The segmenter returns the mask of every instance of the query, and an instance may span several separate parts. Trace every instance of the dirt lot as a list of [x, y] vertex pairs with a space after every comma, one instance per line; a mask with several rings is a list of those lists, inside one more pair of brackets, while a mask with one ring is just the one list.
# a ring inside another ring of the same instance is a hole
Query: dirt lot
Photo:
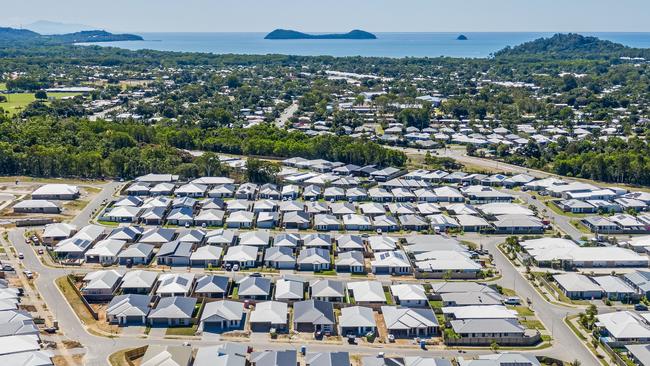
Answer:
[[[67, 220], [77, 215], [102, 189], [98, 186], [105, 182], [99, 181], [72, 181], [53, 179], [38, 179], [23, 177], [0, 177], [0, 219], [33, 218], [46, 216], [57, 221]], [[29, 199], [32, 192], [43, 185], [49, 183], [66, 183], [73, 184], [78, 186], [81, 194], [79, 199], [70, 201], [54, 201], [62, 210], [61, 214], [44, 214], [40, 213], [30, 214], [22, 213], [18, 214], [14, 213], [12, 207], [18, 202], [22, 200]]]

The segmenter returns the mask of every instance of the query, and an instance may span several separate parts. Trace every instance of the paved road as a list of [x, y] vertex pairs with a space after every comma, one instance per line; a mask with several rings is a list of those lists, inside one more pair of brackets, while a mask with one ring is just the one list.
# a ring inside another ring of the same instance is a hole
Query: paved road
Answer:
[[298, 109], [298, 103], [294, 101], [291, 105], [286, 108], [274, 122], [277, 128], [284, 129], [285, 125], [286, 122], [295, 114]]
[[495, 245], [504, 241], [505, 237], [484, 237], [483, 239], [474, 241], [483, 245], [494, 257], [494, 264], [501, 270], [502, 278], [497, 282], [503, 286], [515, 290], [522, 299], [531, 299], [532, 303], [531, 307], [547, 329], [551, 332], [553, 339], [553, 347], [539, 352], [538, 354], [556, 357], [568, 361], [576, 359], [580, 360], [583, 366], [600, 366], [599, 362], [578, 339], [567, 325], [562, 320], [568, 315], [576, 314], [580, 309], [559, 306], [546, 302], [532, 286]]
[[527, 204], [535, 206], [540, 213], [544, 211], [546, 215], [552, 223], [556, 227], [576, 241], [580, 240], [581, 237], [589, 235], [582, 232], [572, 225], [570, 217], [558, 214], [539, 200], [535, 199], [527, 192], [504, 189], [504, 191], [519, 198]]
[[[25, 256], [23, 263], [25, 267], [39, 274], [36, 285], [43, 299], [45, 300], [66, 336], [72, 339], [80, 340], [87, 348], [86, 360], [85, 364], [92, 366], [106, 365], [108, 356], [116, 350], [150, 344], [180, 344], [183, 340], [172, 340], [159, 337], [150, 337], [146, 339], [124, 336], [111, 339], [90, 334], [86, 330], [54, 283], [56, 278], [75, 272], [74, 268], [54, 268], [44, 266], [30, 246], [25, 243], [23, 235], [25, 229], [15, 229], [9, 232], [9, 239], [19, 252], [23, 252]], [[579, 310], [548, 304], [532, 287], [495, 246], [505, 238], [493, 236], [478, 236], [474, 238], [469, 235], [465, 238], [482, 245], [493, 254], [497, 266], [501, 271], [504, 277], [498, 282], [505, 287], [514, 288], [522, 298], [530, 298], [538, 317], [552, 333], [555, 339], [552, 347], [539, 351], [530, 351], [536, 354], [547, 355], [567, 360], [579, 359], [584, 366], [597, 366], [598, 362], [579, 341], [562, 321], [566, 315], [575, 313]], [[459, 355], [457, 351], [434, 349], [427, 351], [418, 349], [387, 345], [382, 347], [321, 344], [308, 345], [313, 351], [327, 351], [333, 348], [363, 354], [377, 354], [378, 352], [397, 353], [404, 355], [421, 355], [455, 357]], [[76, 225], [84, 225], [91, 219], [93, 212], [119, 188], [120, 183], [107, 183], [103, 190], [73, 221]], [[255, 337], [246, 343], [258, 349], [299, 349], [303, 343], [283, 344], [275, 343]], [[211, 345], [223, 343], [217, 340], [202, 340], [190, 341], [194, 346]], [[485, 350], [468, 351], [467, 356], [490, 353]]]

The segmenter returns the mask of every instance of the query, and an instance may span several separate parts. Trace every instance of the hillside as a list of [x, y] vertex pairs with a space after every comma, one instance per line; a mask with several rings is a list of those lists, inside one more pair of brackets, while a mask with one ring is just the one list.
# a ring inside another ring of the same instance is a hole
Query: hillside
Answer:
[[541, 38], [513, 47], [507, 47], [495, 53], [494, 56], [498, 58], [519, 57], [536, 57], [570, 59], [587, 59], [608, 58], [625, 56], [630, 57], [643, 57], [648, 58], [650, 55], [650, 50], [646, 49], [631, 48], [617, 43], [589, 36], [585, 36], [577, 34], [570, 33], [568, 34], [556, 34], [549, 38]]
[[38, 44], [65, 44], [85, 42], [93, 43], [100, 42], [142, 40], [141, 36], [130, 34], [113, 34], [102, 30], [84, 31], [59, 35], [43, 35], [29, 30], [10, 28], [0, 28], [0, 42], [26, 42]]
[[352, 40], [365, 39], [374, 39], [378, 38], [374, 34], [360, 30], [353, 30], [347, 33], [341, 34], [309, 34], [292, 30], [276, 29], [265, 36], [265, 39], [276, 40], [299, 39], [348, 39]]

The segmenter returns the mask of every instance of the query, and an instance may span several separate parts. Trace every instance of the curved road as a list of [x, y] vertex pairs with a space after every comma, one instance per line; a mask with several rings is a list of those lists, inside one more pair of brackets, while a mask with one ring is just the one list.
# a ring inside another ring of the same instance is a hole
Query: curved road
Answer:
[[[39, 274], [35, 283], [40, 294], [47, 303], [64, 334], [69, 338], [81, 341], [87, 349], [85, 364], [92, 366], [106, 365], [108, 356], [117, 350], [151, 344], [179, 344], [184, 341], [151, 336], [145, 339], [135, 336], [125, 336], [110, 338], [93, 335], [89, 333], [69, 305], [54, 283], [56, 278], [75, 272], [73, 268], [54, 268], [43, 265], [31, 246], [24, 242], [24, 229], [14, 229], [9, 232], [9, 239], [18, 252], [25, 253], [23, 263], [25, 267]], [[530, 298], [537, 316], [552, 333], [554, 339], [552, 347], [538, 351], [529, 351], [536, 354], [552, 356], [569, 361], [578, 359], [586, 366], [599, 366], [597, 361], [580, 342], [562, 320], [566, 315], [576, 313], [578, 309], [567, 308], [547, 303], [497, 248], [497, 244], [503, 241], [505, 237], [482, 237], [475, 239], [493, 254], [496, 266], [503, 272], [503, 278], [499, 281], [504, 287], [514, 288], [522, 298]], [[334, 347], [353, 353], [378, 354], [378, 352], [397, 353], [404, 355], [421, 355], [455, 357], [459, 355], [457, 351], [436, 349], [426, 351], [415, 348], [405, 348], [397, 346], [387, 345], [381, 347], [373, 346], [318, 344], [309, 344], [308, 348], [315, 351], [328, 351]], [[108, 200], [122, 184], [113, 182], [105, 185], [103, 191], [72, 221], [79, 226], [87, 224], [96, 210], [100, 208], [104, 200]], [[257, 349], [299, 349], [303, 343], [282, 344], [254, 337], [247, 343]], [[194, 345], [211, 345], [224, 343], [215, 338], [190, 341]], [[466, 356], [491, 353], [485, 350], [467, 351]]]

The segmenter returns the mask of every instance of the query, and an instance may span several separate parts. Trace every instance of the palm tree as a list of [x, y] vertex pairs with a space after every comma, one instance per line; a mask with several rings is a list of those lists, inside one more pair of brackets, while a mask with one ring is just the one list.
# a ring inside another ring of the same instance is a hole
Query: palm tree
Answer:
[[571, 366], [581, 366], [581, 362], [579, 360], [576, 359], [568, 364]]

